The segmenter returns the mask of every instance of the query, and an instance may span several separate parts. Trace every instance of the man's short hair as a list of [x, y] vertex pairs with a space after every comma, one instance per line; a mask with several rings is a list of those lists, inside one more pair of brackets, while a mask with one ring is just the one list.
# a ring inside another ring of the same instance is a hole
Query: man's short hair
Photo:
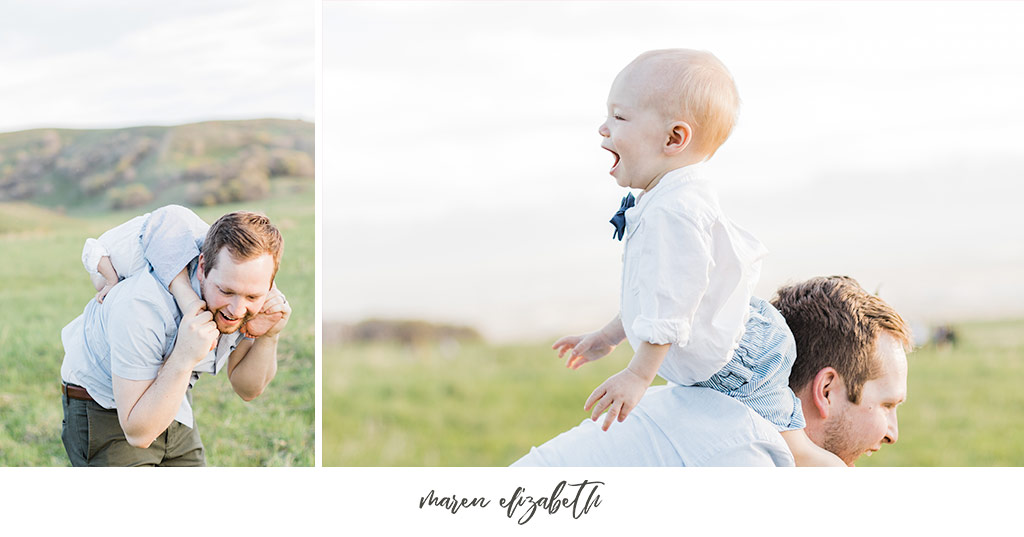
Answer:
[[858, 405], [864, 383], [882, 375], [882, 365], [875, 356], [877, 338], [884, 331], [901, 343], [908, 352], [911, 347], [911, 334], [908, 326], [896, 311], [880, 298], [867, 292], [852, 278], [845, 276], [816, 277], [800, 283], [780, 288], [772, 302], [784, 317], [796, 340], [797, 356], [790, 375], [790, 387], [795, 391], [802, 389], [825, 367], [833, 367], [845, 382], [850, 402]]
[[740, 100], [733, 78], [723, 63], [710, 52], [686, 49], [663, 49], [645, 52], [636, 58], [632, 64], [652, 68], [664, 76], [665, 85], [655, 89], [649, 97], [657, 100], [656, 104], [667, 117], [682, 119], [690, 123], [694, 130], [695, 146], [700, 152], [710, 158], [729, 136], [736, 122], [739, 110]]
[[271, 281], [276, 277], [283, 249], [283, 239], [279, 231], [270, 221], [268, 217], [254, 212], [240, 211], [223, 215], [211, 226], [206, 236], [202, 250], [205, 261], [204, 274], [208, 275], [217, 263], [218, 254], [225, 246], [234, 260], [241, 262], [250, 260], [269, 253], [274, 260], [274, 269]]

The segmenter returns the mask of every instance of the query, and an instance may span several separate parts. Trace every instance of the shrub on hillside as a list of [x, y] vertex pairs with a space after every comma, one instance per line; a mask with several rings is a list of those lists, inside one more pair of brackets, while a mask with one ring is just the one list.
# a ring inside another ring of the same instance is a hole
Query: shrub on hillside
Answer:
[[278, 149], [271, 151], [269, 167], [268, 173], [272, 176], [313, 177], [314, 173], [314, 165], [312, 157], [309, 153], [294, 150]]
[[114, 188], [109, 191], [109, 199], [113, 209], [131, 209], [139, 207], [149, 203], [154, 200], [154, 196], [146, 186], [141, 184], [132, 184], [119, 188]]
[[438, 323], [412, 319], [368, 319], [353, 325], [333, 323], [325, 323], [323, 330], [324, 343], [356, 342], [360, 343], [379, 342], [393, 342], [416, 346], [432, 343], [448, 341], [458, 341], [469, 342], [482, 341], [482, 336], [476, 329], [466, 326]]

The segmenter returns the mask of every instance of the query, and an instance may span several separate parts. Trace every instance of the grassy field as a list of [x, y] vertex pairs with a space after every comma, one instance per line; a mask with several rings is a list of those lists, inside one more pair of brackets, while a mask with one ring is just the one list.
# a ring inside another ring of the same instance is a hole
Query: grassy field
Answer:
[[[84, 241], [137, 214], [133, 212], [67, 217], [22, 204], [0, 204], [0, 250], [5, 258], [0, 266], [0, 466], [65, 466], [69, 464], [60, 439], [62, 415], [59, 386], [63, 351], [59, 330], [78, 315], [95, 293], [79, 258]], [[209, 223], [226, 212], [241, 209], [259, 210], [270, 216], [285, 237], [285, 253], [276, 281], [293, 306], [293, 316], [280, 341], [278, 375], [261, 397], [247, 404], [234, 394], [226, 377], [206, 375], [196, 384], [194, 398], [197, 418], [207, 450], [207, 463], [212, 466], [312, 466], [314, 457], [314, 209], [312, 184], [281, 184], [279, 192], [268, 201], [217, 206], [196, 211]]]
[[[613, 355], [574, 372], [565, 369], [546, 345], [494, 346], [480, 344], [444, 354], [437, 348], [412, 349], [384, 345], [324, 347], [323, 357], [323, 463], [332, 466], [507, 466], [534, 446], [578, 424], [586, 416], [581, 407], [592, 389], [629, 360], [628, 346], [621, 346]], [[858, 462], [862, 466], [1024, 466], [1024, 392], [1017, 384], [1024, 375], [1024, 321], [958, 325], [960, 340], [955, 348], [923, 348], [910, 355], [909, 399], [900, 409], [900, 442]]]

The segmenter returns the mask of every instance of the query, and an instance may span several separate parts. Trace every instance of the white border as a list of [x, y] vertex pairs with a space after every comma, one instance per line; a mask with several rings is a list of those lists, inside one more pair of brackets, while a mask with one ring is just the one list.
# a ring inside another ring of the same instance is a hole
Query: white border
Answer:
[[[5, 535], [72, 533], [78, 536], [110, 536], [143, 530], [154, 535], [179, 535], [184, 531], [207, 535], [224, 529], [231, 535], [395, 535], [398, 531], [430, 535], [509, 535], [599, 532], [603, 535], [635, 534], [638, 530], [670, 534], [815, 534], [830, 537], [871, 533], [920, 535], [983, 534], [1019, 527], [1019, 495], [1008, 487], [1024, 478], [1022, 468], [871, 469], [601, 469], [413, 468], [169, 469], [165, 470], [4, 468], [0, 507]], [[566, 507], [551, 515], [540, 508], [525, 525], [516, 523], [527, 509], [521, 506], [510, 518], [499, 503], [521, 487], [535, 499], [550, 494], [562, 479], [572, 484], [585, 480], [603, 482], [597, 490], [602, 502], [576, 519]], [[419, 507], [419, 500], [432, 489], [437, 496], [484, 497], [491, 503], [483, 508], [464, 508], [454, 514], [441, 507]]]
[[322, 299], [322, 245], [323, 179], [321, 175], [323, 169], [322, 160], [322, 33], [322, 11], [323, 3], [319, 0], [309, 0], [316, 3], [314, 28], [315, 34], [315, 120], [315, 143], [314, 150], [315, 172], [315, 294], [314, 298], [315, 306], [315, 350], [315, 436], [314, 440], [315, 452], [315, 467], [322, 467]]

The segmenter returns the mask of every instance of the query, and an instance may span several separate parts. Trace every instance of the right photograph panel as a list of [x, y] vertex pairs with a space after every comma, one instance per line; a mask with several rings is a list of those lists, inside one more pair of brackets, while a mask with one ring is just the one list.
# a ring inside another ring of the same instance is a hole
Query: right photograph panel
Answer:
[[1003, 22], [1021, 14], [1017, 5], [616, 3], [323, 3], [322, 20], [323, 465], [335, 466], [1024, 466], [1024, 401], [1015, 385], [1024, 352], [1024, 228], [1015, 219], [1024, 164], [1017, 142], [1024, 123], [1024, 72], [1017, 66], [1024, 39]]

